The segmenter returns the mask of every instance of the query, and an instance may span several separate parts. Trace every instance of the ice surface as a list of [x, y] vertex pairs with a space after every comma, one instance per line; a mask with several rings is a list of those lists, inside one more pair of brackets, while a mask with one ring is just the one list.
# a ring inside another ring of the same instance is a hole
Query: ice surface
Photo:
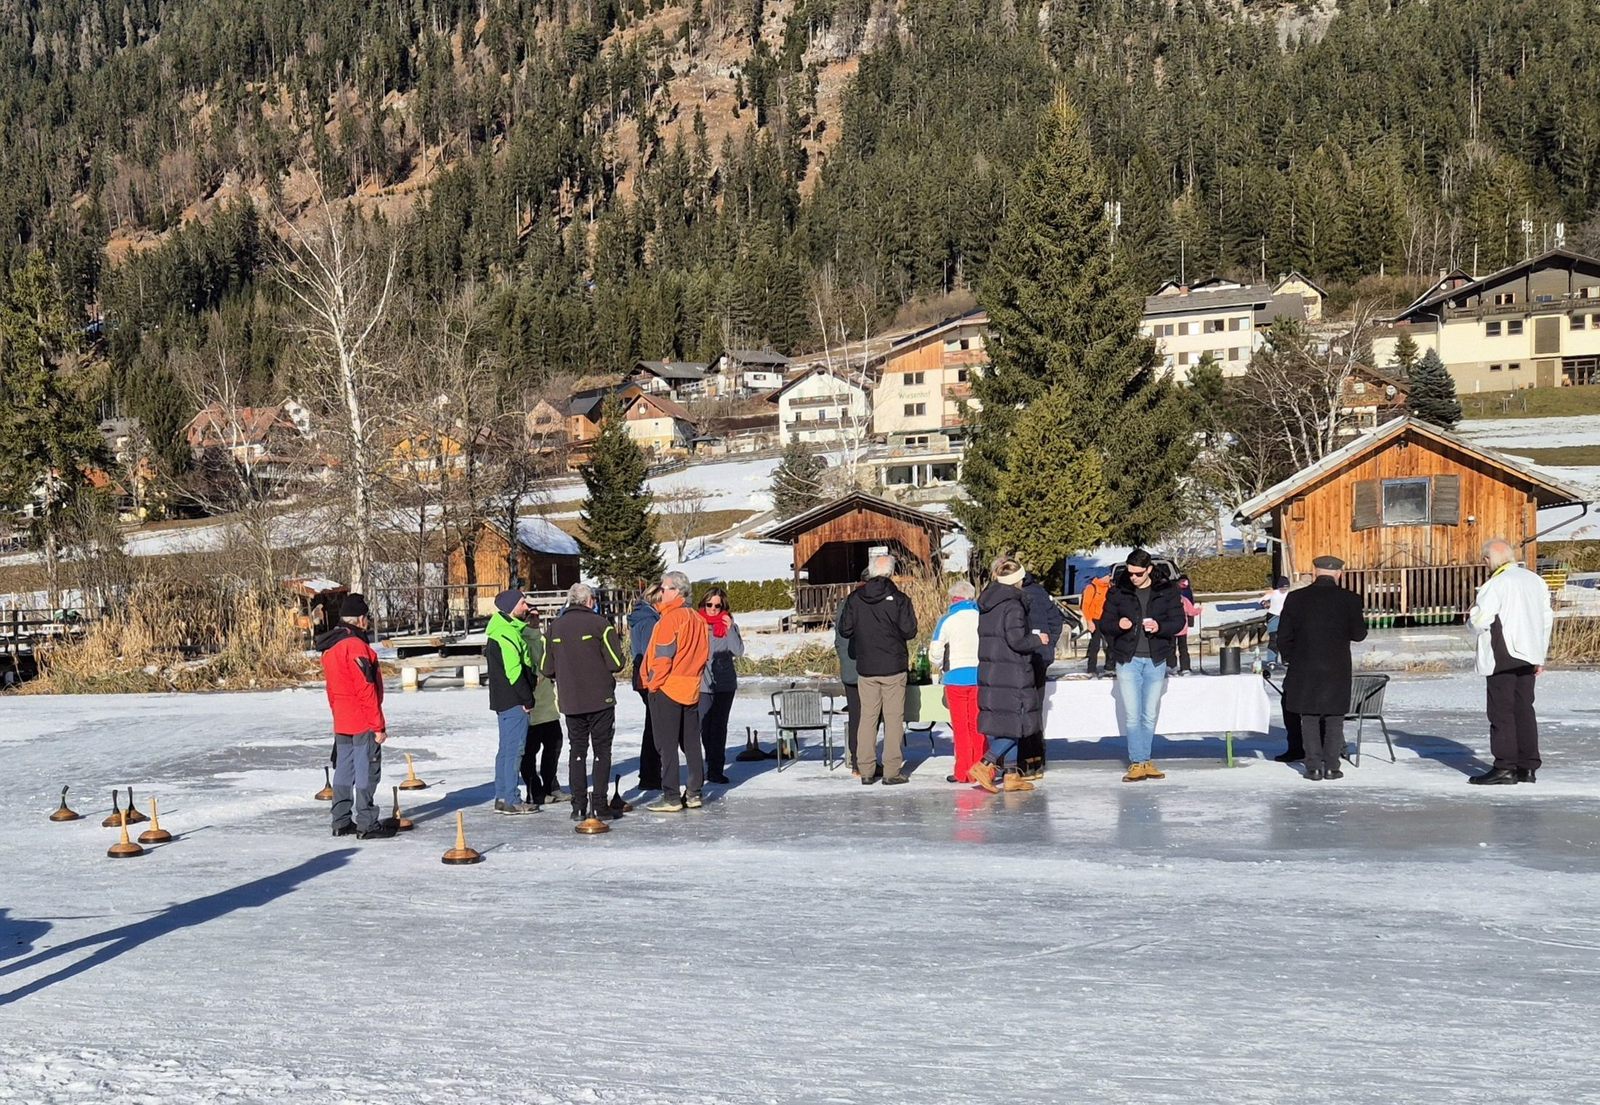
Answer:
[[[1389, 698], [1399, 763], [1389, 764], [1368, 732], [1365, 759], [1341, 784], [1309, 784], [1270, 760], [1277, 739], [1246, 742], [1247, 767], [1222, 769], [1220, 739], [1158, 743], [1166, 782], [1122, 785], [1117, 742], [1064, 745], [1039, 792], [997, 796], [946, 785], [948, 742], [901, 788], [864, 787], [813, 757], [786, 771], [736, 762], [704, 810], [664, 820], [634, 812], [604, 838], [579, 838], [559, 811], [515, 820], [486, 814], [494, 729], [483, 690], [394, 695], [386, 783], [398, 782], [407, 750], [430, 787], [405, 801], [419, 829], [398, 841], [358, 843], [326, 836], [327, 805], [313, 802], [329, 742], [323, 693], [0, 700], [0, 752], [10, 790], [0, 812], [0, 1102], [308, 1102], [936, 1103], [955, 1102], [1563, 1102], [1600, 1100], [1595, 999], [1600, 963], [1600, 674], [1564, 672], [1540, 680], [1547, 763], [1538, 785], [1479, 790], [1463, 782], [1484, 750], [1480, 681], [1461, 675], [1397, 680]], [[142, 809], [155, 794], [175, 842], [134, 861], [105, 859], [107, 791], [132, 782]], [[736, 704], [731, 752], [753, 724], [770, 747], [765, 688], [749, 684]], [[458, 808], [487, 863], [463, 869], [440, 865]], [[622, 692], [618, 767], [632, 770], [641, 707]], [[85, 821], [48, 824], [62, 782]]]

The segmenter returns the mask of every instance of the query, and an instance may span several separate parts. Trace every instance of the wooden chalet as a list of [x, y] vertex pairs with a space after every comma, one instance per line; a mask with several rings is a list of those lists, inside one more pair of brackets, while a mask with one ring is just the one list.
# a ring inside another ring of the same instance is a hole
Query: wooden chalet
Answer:
[[542, 517], [522, 517], [517, 520], [517, 553], [513, 577], [507, 524], [503, 519], [483, 523], [472, 551], [475, 572], [469, 589], [473, 592], [468, 602], [467, 554], [464, 545], [457, 541], [446, 552], [446, 580], [452, 608], [458, 611], [465, 605], [470, 616], [492, 615], [494, 595], [511, 586], [530, 591], [559, 591], [580, 580], [579, 547], [576, 539]]
[[897, 578], [942, 571], [941, 547], [944, 536], [960, 528], [950, 515], [932, 513], [856, 491], [805, 512], [769, 530], [762, 540], [792, 545], [796, 620], [802, 624], [830, 623], [838, 605], [859, 580], [872, 554], [880, 550], [896, 557]]
[[1504, 537], [1520, 549], [1529, 568], [1537, 562], [1538, 510], [1571, 506], [1588, 511], [1585, 493], [1548, 477], [1520, 461], [1470, 443], [1431, 424], [1406, 416], [1365, 434], [1241, 506], [1235, 521], [1250, 524], [1270, 515], [1268, 531], [1273, 539], [1274, 573], [1294, 577], [1311, 572], [1313, 558], [1330, 553], [1346, 561], [1345, 586], [1361, 595], [1367, 611], [1404, 616], [1465, 614], [1488, 571], [1481, 562], [1482, 546], [1491, 538]]

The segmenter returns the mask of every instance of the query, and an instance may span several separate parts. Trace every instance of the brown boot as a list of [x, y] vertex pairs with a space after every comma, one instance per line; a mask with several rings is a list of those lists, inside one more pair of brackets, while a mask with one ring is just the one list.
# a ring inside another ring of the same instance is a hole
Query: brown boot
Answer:
[[994, 765], [985, 762], [981, 762], [969, 768], [969, 776], [973, 782], [990, 793], [998, 793], [999, 789], [994, 782], [996, 771]]
[[1163, 779], [1166, 777], [1164, 773], [1160, 771], [1152, 760], [1146, 760], [1143, 765], [1145, 777], [1151, 779]]
[[1138, 762], [1130, 765], [1122, 780], [1124, 782], [1136, 782], [1148, 778], [1145, 762]]
[[1025, 791], [1031, 791], [1035, 789], [1032, 783], [1026, 780], [1015, 770], [1004, 775], [1003, 788], [1006, 792]]

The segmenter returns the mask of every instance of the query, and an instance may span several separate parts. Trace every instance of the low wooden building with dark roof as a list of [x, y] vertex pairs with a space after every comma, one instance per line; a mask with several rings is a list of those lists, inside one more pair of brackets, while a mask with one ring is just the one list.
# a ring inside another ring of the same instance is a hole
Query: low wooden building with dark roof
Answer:
[[897, 577], [943, 572], [942, 543], [945, 536], [961, 528], [951, 516], [924, 511], [857, 491], [813, 508], [768, 530], [762, 540], [791, 544], [797, 619], [801, 624], [830, 623], [838, 604], [859, 581], [873, 553], [880, 550], [895, 557]]
[[1518, 547], [1527, 566], [1536, 566], [1539, 510], [1571, 506], [1588, 512], [1585, 492], [1549, 477], [1524, 462], [1471, 443], [1432, 424], [1408, 417], [1391, 421], [1358, 438], [1239, 507], [1235, 521], [1245, 525], [1267, 518], [1276, 574], [1296, 577], [1312, 571], [1312, 559], [1330, 553], [1346, 562], [1344, 585], [1360, 594], [1368, 611], [1412, 617], [1422, 613], [1458, 616], [1470, 608], [1475, 591], [1488, 574], [1481, 560], [1483, 544], [1498, 536]]

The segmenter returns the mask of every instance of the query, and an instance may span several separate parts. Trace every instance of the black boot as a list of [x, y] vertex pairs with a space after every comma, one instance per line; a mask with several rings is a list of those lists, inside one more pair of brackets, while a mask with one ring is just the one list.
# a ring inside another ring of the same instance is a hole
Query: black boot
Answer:
[[1337, 765], [1324, 770], [1323, 776], [1325, 780], [1336, 780], [1344, 778], [1344, 773]]
[[1322, 781], [1324, 777], [1323, 769], [1316, 767], [1306, 767], [1304, 774], [1304, 778], [1310, 781]]
[[1515, 771], [1515, 778], [1517, 783], [1536, 783], [1536, 769], [1528, 768], [1517, 768]]
[[1469, 783], [1480, 785], [1514, 785], [1519, 781], [1513, 770], [1495, 767], [1483, 773], [1469, 778]]

